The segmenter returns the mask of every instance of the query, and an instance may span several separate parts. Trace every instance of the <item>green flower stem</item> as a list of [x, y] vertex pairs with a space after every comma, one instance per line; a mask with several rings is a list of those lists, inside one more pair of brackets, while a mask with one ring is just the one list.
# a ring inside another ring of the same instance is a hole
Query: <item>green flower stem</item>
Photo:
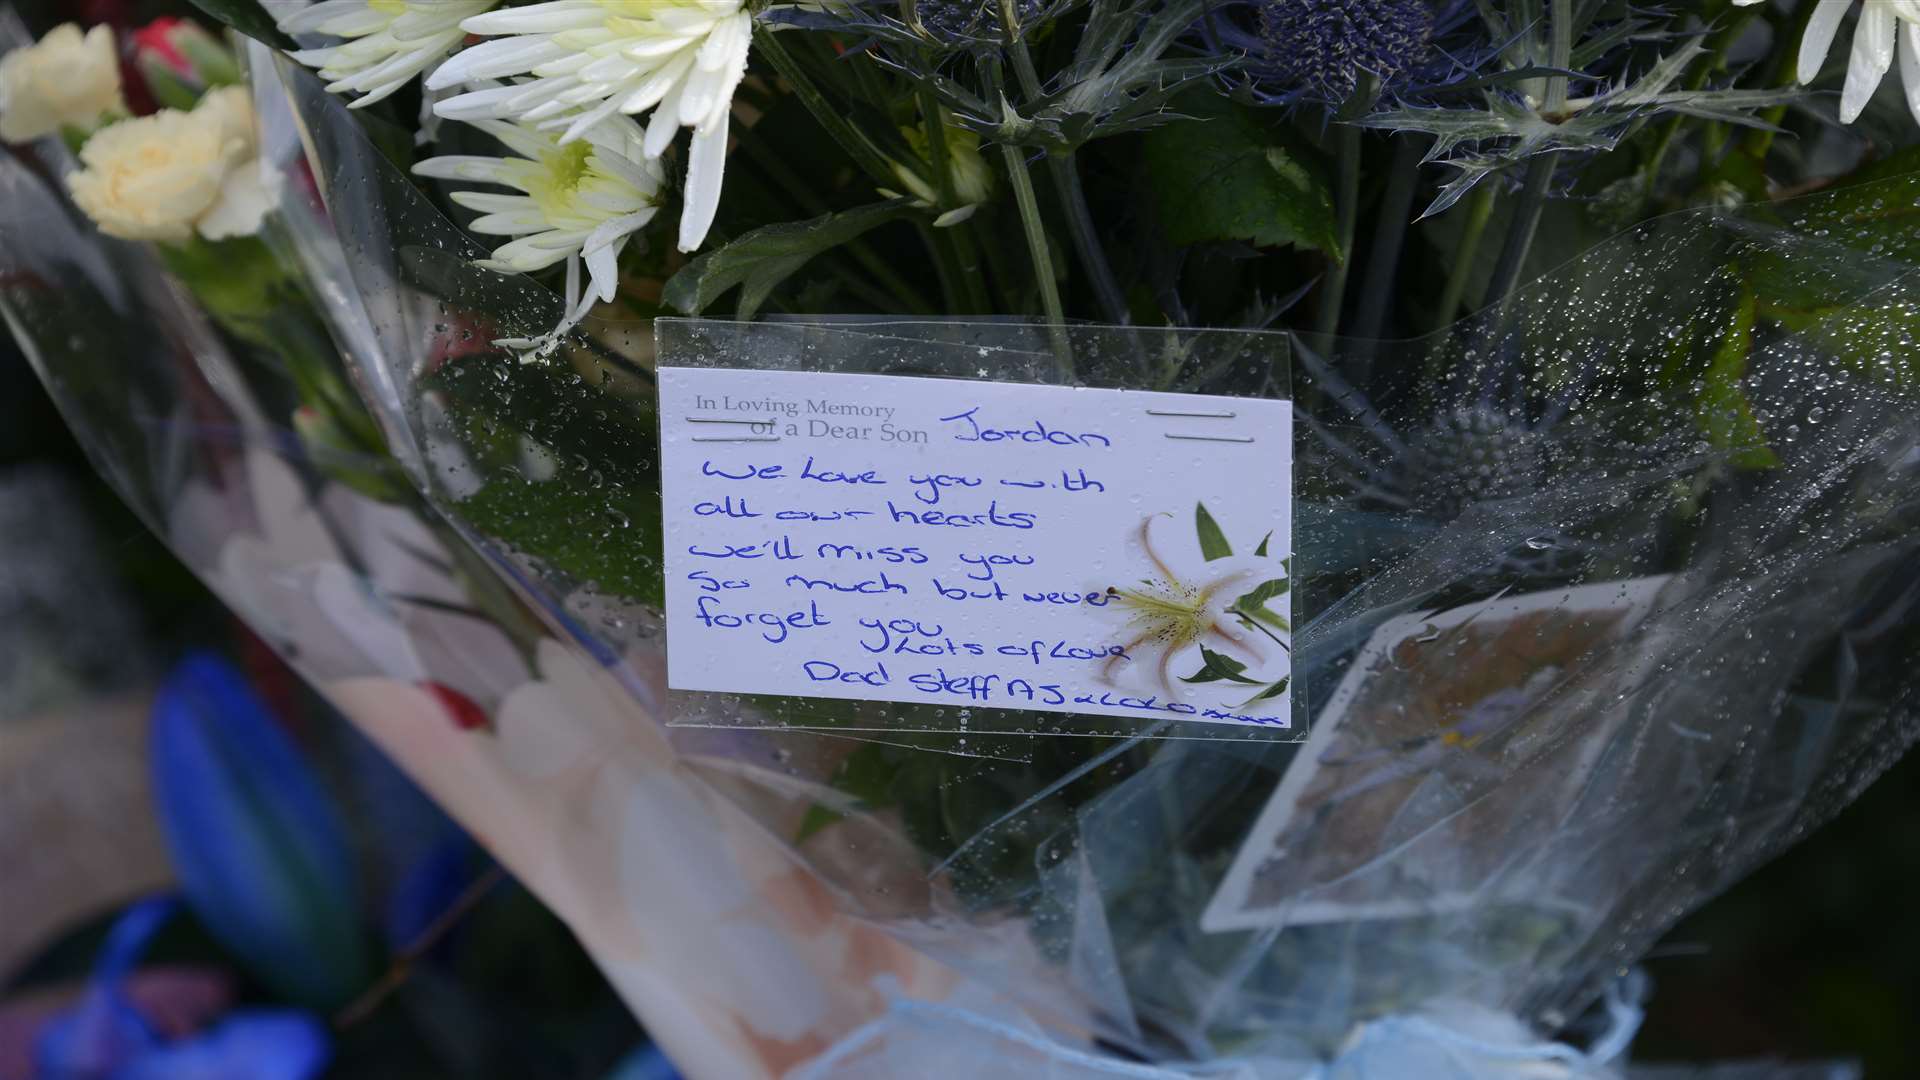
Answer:
[[[1571, 63], [1574, 29], [1573, 0], [1552, 0], [1550, 18], [1550, 65], [1564, 71]], [[1548, 78], [1542, 113], [1550, 117], [1558, 117], [1566, 114], [1568, 99], [1568, 79], [1563, 75], [1555, 75]]]
[[1055, 276], [1055, 267], [1039, 210], [1035, 191], [1019, 148], [1010, 144], [1002, 144], [1000, 149], [1014, 192], [1043, 308], [1056, 346], [1057, 358], [1064, 369], [1063, 374], [1070, 378], [1073, 366], [1064, 331], [1064, 311]]
[[[956, 279], [965, 295], [965, 311], [982, 314], [989, 313], [992, 306], [979, 273], [979, 256], [966, 222], [944, 229], [929, 230], [938, 241], [943, 277], [951, 276]], [[916, 91], [928, 148], [929, 163], [933, 173], [933, 182], [942, 210], [956, 208], [959, 200], [955, 188], [944, 114], [931, 87], [921, 83]]]
[[1078, 167], [1076, 154], [1069, 152], [1064, 154], [1048, 154], [1047, 163], [1079, 256], [1104, 316], [1111, 323], [1124, 325], [1129, 321], [1125, 299], [1099, 237], [1085, 194]]
[[[1812, 3], [1799, 4], [1790, 32], [1786, 32], [1779, 24], [1775, 23], [1776, 39], [1773, 46], [1776, 56], [1771, 85], [1778, 86], [1790, 85], [1797, 79], [1797, 53], [1808, 24], [1817, 5]], [[1764, 159], [1771, 147], [1776, 131], [1756, 127], [1744, 136], [1742, 149], [1757, 161]], [[1785, 117], [1788, 105], [1782, 104], [1770, 107], [1759, 114], [1761, 119], [1776, 128]]]
[[[738, 144], [757, 167], [767, 174], [774, 184], [792, 197], [806, 214], [816, 216], [830, 212], [828, 205], [816, 195], [779, 155], [764, 145], [749, 128], [741, 133]], [[892, 298], [876, 306], [898, 304], [913, 313], [926, 314], [933, 310], [924, 296], [901, 277], [885, 259], [876, 253], [864, 239], [855, 239], [842, 246], [847, 256], [874, 278], [886, 290], [881, 295]], [[859, 283], [851, 279], [843, 279], [858, 291], [865, 291], [867, 302], [874, 303], [873, 290], [858, 290]]]
[[[1758, 8], [1741, 8], [1721, 16], [1722, 26], [1708, 39], [1712, 42], [1706, 62], [1695, 67], [1688, 77], [1685, 87], [1689, 90], [1700, 90], [1706, 86], [1714, 72], [1724, 70], [1728, 51], [1758, 12]], [[1643, 193], [1650, 198], [1655, 191], [1661, 167], [1673, 143], [1690, 118], [1677, 114], [1662, 127], [1642, 169]], [[1717, 130], [1719, 142], [1723, 144], [1726, 136], [1725, 125], [1716, 122], [1705, 128], [1709, 135]], [[1718, 158], [1719, 146], [1714, 146], [1703, 157], [1710, 163]], [[1791, 77], [1793, 69], [1789, 66], [1786, 77]], [[1784, 116], [1784, 106], [1779, 106], [1780, 114]]]
[[[1535, 236], [1557, 163], [1552, 152], [1536, 152], [1529, 160], [1521, 192], [1500, 258], [1482, 303], [1491, 303], [1504, 299], [1518, 282]], [[1557, 69], [1567, 69], [1571, 58], [1573, 19], [1573, 0], [1552, 0], [1550, 12], [1550, 65]], [[1558, 117], [1566, 112], [1568, 76], [1554, 75], [1548, 79], [1542, 112], [1545, 117]]]
[[[1002, 141], [999, 148], [1013, 193], [1026, 239], [1034, 277], [1055, 349], [1062, 379], [1072, 379], [1074, 365], [1064, 327], [1065, 316], [1056, 278], [1056, 271], [1034, 187], [1019, 146], [1010, 141]], [[1006, 100], [1000, 70], [989, 57], [981, 56], [978, 64], [981, 80], [990, 98], [998, 98], [1007, 114], [1002, 126], [1010, 126], [1018, 119]]]
[[1476, 186], [1466, 207], [1464, 230], [1435, 315], [1434, 329], [1439, 330], [1451, 325], [1457, 316], [1471, 278], [1477, 254], [1497, 197], [1497, 187], [1491, 183], [1483, 183]]
[[1530, 159], [1520, 194], [1501, 255], [1483, 297], [1483, 305], [1492, 304], [1503, 300], [1514, 288], [1522, 272], [1544, 208], [1546, 194], [1550, 187], [1557, 163], [1553, 153], [1535, 153]]
[[779, 42], [778, 34], [760, 25], [755, 31], [755, 47], [758, 54], [765, 56], [779, 74], [793, 89], [796, 96], [842, 149], [877, 183], [891, 186], [895, 181], [889, 161], [842, 113], [834, 108], [796, 60]]
[[958, 275], [949, 237], [942, 235], [944, 231], [935, 229], [923, 221], [915, 221], [914, 225], [923, 245], [931, 256], [939, 282], [945, 314], [962, 314], [964, 302], [959, 292]]
[[1367, 75], [1342, 108], [1335, 127], [1337, 165], [1336, 226], [1339, 237], [1339, 250], [1333, 266], [1329, 268], [1320, 297], [1316, 328], [1321, 349], [1325, 351], [1339, 323], [1352, 261], [1358, 214], [1362, 146], [1361, 129], [1347, 121], [1365, 112], [1373, 98], [1375, 79]]
[[985, 281], [985, 269], [979, 248], [976, 244], [972, 223], [968, 222], [942, 230], [951, 244], [961, 284], [967, 298], [968, 310], [980, 314], [992, 314], [993, 304], [989, 297]]
[[[1057, 154], [1049, 152], [1047, 158], [1048, 169], [1078, 254], [1105, 318], [1114, 325], [1127, 323], [1126, 305], [1109, 260], [1099, 239], [1079, 174], [1076, 154], [1071, 150]], [[1025, 39], [1015, 38], [1009, 49], [1025, 100], [1031, 102], [1044, 97], [1044, 91]], [[1003, 8], [1011, 9], [1011, 0], [1002, 0]]]
[[964, 227], [972, 227], [977, 221], [982, 226], [980, 235], [984, 238], [985, 259], [991, 271], [1002, 313], [1023, 314], [1029, 309], [1018, 288], [1018, 283], [1023, 276], [1019, 271], [1017, 259], [1007, 238], [1007, 230], [996, 220], [990, 224], [980, 221], [980, 214]]
[[1392, 299], [1418, 176], [1418, 166], [1426, 145], [1425, 138], [1404, 133], [1396, 138], [1387, 187], [1376, 216], [1377, 224], [1367, 262], [1367, 283], [1355, 321], [1353, 333], [1362, 340], [1359, 348], [1370, 358], [1383, 330], [1388, 303]]

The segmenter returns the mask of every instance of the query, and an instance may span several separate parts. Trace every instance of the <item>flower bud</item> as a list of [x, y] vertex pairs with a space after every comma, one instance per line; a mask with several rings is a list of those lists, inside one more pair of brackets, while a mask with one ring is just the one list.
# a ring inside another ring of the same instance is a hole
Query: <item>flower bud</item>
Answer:
[[188, 110], [209, 89], [239, 83], [241, 74], [235, 57], [222, 41], [192, 21], [164, 16], [133, 32], [134, 64], [156, 100], [163, 106]]
[[991, 198], [994, 174], [980, 153], [980, 137], [970, 130], [945, 125], [946, 162], [953, 190], [954, 206], [942, 205], [935, 185], [927, 180], [932, 170], [929, 139], [921, 128], [902, 128], [902, 133], [918, 159], [912, 164], [894, 163], [894, 171], [906, 193], [920, 205], [931, 208], [938, 207], [946, 211], [936, 225], [956, 224], [969, 216], [973, 208]]

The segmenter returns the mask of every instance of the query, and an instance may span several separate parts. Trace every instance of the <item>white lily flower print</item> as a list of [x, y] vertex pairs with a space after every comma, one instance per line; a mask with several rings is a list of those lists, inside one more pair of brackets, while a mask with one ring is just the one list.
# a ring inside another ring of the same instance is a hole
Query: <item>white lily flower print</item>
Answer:
[[462, 21], [466, 32], [496, 37], [462, 51], [428, 77], [427, 88], [437, 90], [489, 80], [521, 78], [516, 84], [472, 90], [437, 103], [436, 112], [451, 119], [504, 118], [559, 134], [560, 143], [574, 143], [608, 118], [651, 112], [642, 146], [646, 157], [660, 157], [683, 125], [693, 130], [678, 243], [681, 251], [695, 251], [704, 240], [718, 209], [733, 93], [744, 76], [754, 24], [743, 0], [551, 0], [484, 13]]
[[[1842, 124], [1856, 120], [1898, 55], [1905, 100], [1916, 121], [1920, 123], [1920, 0], [1863, 0], [1851, 47], [1839, 111]], [[1798, 56], [1797, 80], [1804, 85], [1817, 77], [1843, 21], [1854, 0], [1818, 0], [1803, 36]], [[1738, 6], [1749, 6], [1762, 0], [1733, 0]]]
[[348, 107], [359, 108], [380, 101], [452, 53], [466, 37], [459, 23], [494, 7], [499, 0], [325, 0], [277, 19], [280, 30], [290, 34], [318, 33], [345, 39], [341, 44], [290, 53], [295, 60], [318, 70], [330, 92], [360, 94]]
[[1181, 699], [1181, 684], [1202, 680], [1176, 677], [1172, 664], [1202, 645], [1222, 646], [1241, 659], [1227, 658], [1232, 681], [1257, 686], [1258, 680], [1242, 675], [1247, 668], [1264, 666], [1270, 659], [1269, 645], [1240, 603], [1264, 577], [1271, 577], [1279, 565], [1267, 558], [1225, 556], [1198, 562], [1169, 556], [1178, 547], [1156, 533], [1171, 526], [1172, 514], [1159, 513], [1143, 520], [1136, 538], [1154, 573], [1133, 586], [1108, 588], [1114, 606], [1128, 616], [1123, 652], [1106, 663], [1102, 676], [1111, 682], [1126, 668], [1151, 673], [1151, 682], [1171, 700]]
[[[481, 266], [503, 272], [532, 272], [567, 261], [567, 315], [562, 325], [543, 340], [554, 339], [580, 321], [595, 303], [613, 300], [618, 286], [618, 258], [628, 239], [655, 216], [663, 177], [658, 162], [642, 154], [640, 128], [626, 117], [616, 117], [592, 129], [584, 141], [564, 144], [553, 134], [526, 125], [486, 119], [470, 121], [502, 142], [516, 157], [494, 157], [467, 155], [441, 156], [417, 162], [412, 171], [421, 176], [488, 183], [517, 190], [517, 194], [470, 191], [454, 192], [453, 202], [483, 214], [469, 225], [476, 234], [514, 238], [499, 246]], [[583, 293], [579, 276], [584, 261], [590, 285]], [[505, 344], [528, 347], [538, 342], [515, 339]]]

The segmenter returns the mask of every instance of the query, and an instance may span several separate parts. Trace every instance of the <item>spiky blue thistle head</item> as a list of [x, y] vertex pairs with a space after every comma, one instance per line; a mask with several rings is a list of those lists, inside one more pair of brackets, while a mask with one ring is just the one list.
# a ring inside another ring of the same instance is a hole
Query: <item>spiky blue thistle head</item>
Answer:
[[1309, 97], [1336, 103], [1351, 97], [1363, 74], [1372, 74], [1384, 83], [1428, 58], [1435, 27], [1435, 12], [1427, 0], [1262, 0], [1258, 5], [1258, 29], [1263, 63], [1269, 70], [1269, 78]]
[[[951, 42], [970, 40], [998, 42], [1005, 36], [1002, 0], [918, 0], [913, 6], [914, 12], [922, 27], [938, 41]], [[1042, 0], [1015, 0], [1013, 7], [1017, 24], [1022, 26], [1042, 15], [1045, 6]]]

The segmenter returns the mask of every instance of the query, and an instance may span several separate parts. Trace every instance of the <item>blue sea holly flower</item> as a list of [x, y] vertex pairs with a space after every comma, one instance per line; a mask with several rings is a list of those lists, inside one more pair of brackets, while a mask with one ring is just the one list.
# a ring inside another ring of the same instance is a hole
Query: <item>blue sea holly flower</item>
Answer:
[[95, 970], [77, 1005], [50, 1019], [40, 1033], [35, 1050], [35, 1075], [46, 1080], [308, 1080], [321, 1072], [332, 1054], [327, 1028], [316, 1016], [296, 1010], [251, 1010], [232, 1013], [207, 1031], [167, 1043], [124, 991], [125, 979], [152, 939], [179, 908], [178, 900], [170, 897], [144, 901], [127, 910], [109, 932], [95, 962]]
[[160, 822], [184, 895], [210, 933], [283, 999], [329, 1010], [350, 1000], [372, 980], [372, 966], [361, 920], [359, 877], [343, 815], [317, 773], [240, 672], [218, 655], [195, 653], [176, 666], [155, 696], [152, 730], [153, 781]]
[[1265, 82], [1308, 99], [1340, 104], [1352, 95], [1363, 75], [1371, 74], [1383, 83], [1421, 64], [1430, 54], [1435, 27], [1435, 10], [1426, 0], [1262, 0], [1257, 5], [1257, 41], [1245, 42]]

